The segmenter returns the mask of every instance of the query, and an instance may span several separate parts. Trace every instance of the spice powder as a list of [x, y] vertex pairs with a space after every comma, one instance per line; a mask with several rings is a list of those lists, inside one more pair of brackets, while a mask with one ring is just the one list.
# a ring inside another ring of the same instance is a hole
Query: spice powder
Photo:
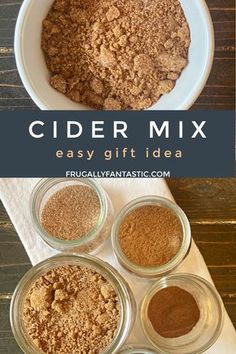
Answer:
[[88, 234], [87, 233], [95, 228], [98, 222], [101, 210], [99, 198], [96, 192], [90, 187], [82, 185], [74, 185], [65, 187], [54, 193], [47, 201], [42, 211], [41, 220], [42, 227], [47, 231], [47, 233], [57, 238], [65, 240], [71, 240], [78, 239]]
[[33, 342], [36, 347], [44, 353], [51, 354], [100, 354], [111, 343], [115, 336], [120, 322], [120, 303], [117, 295], [111, 284], [97, 272], [87, 268], [73, 265], [67, 265], [55, 268], [40, 276], [34, 283], [26, 295], [23, 305], [23, 322], [26, 332]]
[[190, 31], [179, 0], [55, 0], [43, 24], [41, 45], [45, 55], [46, 63], [51, 74], [50, 85], [74, 101], [100, 109], [111, 110], [140, 110], [150, 107], [164, 94], [172, 90], [182, 71], [188, 63], [188, 51], [190, 43]]
[[168, 263], [177, 253], [181, 247], [183, 236], [183, 231], [181, 223], [177, 216], [170, 209], [156, 205], [146, 205], [135, 209], [125, 216], [120, 225], [119, 230], [119, 241], [121, 249], [127, 258], [132, 262], [140, 266], [149, 267], [159, 266]]
[[163, 289], [157, 292], [152, 298], [149, 304], [148, 309], [148, 316], [151, 323], [154, 329], [157, 333], [163, 337], [168, 338], [174, 338], [182, 336], [190, 332], [196, 325], [200, 318], [200, 311], [196, 301], [192, 294], [181, 288], [175, 286], [171, 286]]

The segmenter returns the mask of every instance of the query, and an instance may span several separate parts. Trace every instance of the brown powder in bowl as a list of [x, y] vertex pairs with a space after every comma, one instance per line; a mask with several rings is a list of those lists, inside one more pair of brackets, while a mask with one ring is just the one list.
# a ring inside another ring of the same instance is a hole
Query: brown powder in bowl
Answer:
[[135, 209], [125, 216], [119, 228], [119, 240], [120, 246], [124, 254], [131, 262], [144, 267], [150, 267], [159, 266], [168, 263], [178, 252], [181, 246], [183, 235], [183, 231], [181, 223], [177, 216], [170, 209], [155, 205], [146, 205]]
[[153, 327], [156, 332], [163, 337], [168, 338], [174, 338], [182, 336], [190, 332], [198, 322], [200, 318], [200, 311], [195, 299], [192, 294], [191, 294], [185, 290], [175, 286], [171, 286], [163, 289], [159, 291], [154, 295], [149, 304], [148, 309], [148, 316]]
[[74, 185], [72, 186], [68, 186], [61, 189], [53, 194], [46, 203], [42, 211], [41, 218], [41, 222], [42, 226], [47, 232], [49, 234], [60, 239], [69, 240], [79, 239], [84, 236], [90, 231], [94, 229], [97, 224], [100, 214], [100, 202], [97, 193], [90, 187], [82, 185]]
[[190, 43], [190, 31], [184, 13], [178, 0], [55, 0], [43, 24], [41, 45], [45, 55], [46, 63], [51, 74], [50, 85], [74, 101], [99, 109], [112, 110], [141, 110], [151, 106], [164, 94], [172, 90], [182, 71], [188, 63], [188, 50]]
[[89, 353], [98, 354], [102, 352], [111, 343], [115, 336], [120, 322], [120, 305], [118, 297], [111, 284], [97, 272], [87, 268], [73, 265], [67, 265], [55, 268], [39, 277], [31, 287], [26, 295], [23, 307], [23, 323], [26, 331], [36, 347], [44, 353], [53, 354], [85, 354]]

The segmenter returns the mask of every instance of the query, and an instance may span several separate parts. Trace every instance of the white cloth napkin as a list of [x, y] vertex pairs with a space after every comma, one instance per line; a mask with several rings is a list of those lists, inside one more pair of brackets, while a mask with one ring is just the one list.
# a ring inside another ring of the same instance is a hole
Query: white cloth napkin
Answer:
[[[33, 265], [57, 253], [43, 242], [34, 230], [30, 219], [29, 208], [29, 200], [31, 192], [38, 179], [0, 179], [0, 197], [7, 211], [24, 246]], [[163, 179], [100, 179], [99, 181], [104, 188], [108, 193], [113, 203], [116, 213], [127, 203], [133, 199], [145, 195], [158, 195], [174, 200], [167, 185]], [[107, 241], [96, 256], [100, 257], [116, 267], [129, 283], [135, 295], [138, 306], [148, 288], [152, 285], [152, 281], [146, 281], [131, 275], [118, 265], [113, 255], [110, 241]], [[226, 312], [223, 330], [219, 338], [212, 348], [206, 351], [207, 354], [236, 354], [236, 332]], [[193, 243], [190, 253], [182, 265], [178, 267], [177, 272], [184, 272], [196, 274], [203, 277], [212, 283], [211, 278], [205, 263], [195, 243]], [[139, 321], [137, 321], [128, 341], [130, 343], [147, 344], [147, 341], [142, 332]]]

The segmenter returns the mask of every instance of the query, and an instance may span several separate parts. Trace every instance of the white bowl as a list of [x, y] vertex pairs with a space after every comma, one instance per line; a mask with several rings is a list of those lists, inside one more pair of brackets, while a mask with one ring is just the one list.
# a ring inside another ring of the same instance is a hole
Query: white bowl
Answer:
[[[49, 72], [46, 66], [43, 53], [41, 49], [41, 38], [42, 22], [54, 0], [24, 0], [23, 4], [20, 10], [16, 26], [14, 43], [17, 67], [23, 83], [28, 93], [39, 108], [43, 110], [88, 110], [90, 108], [72, 101], [64, 95], [58, 92], [49, 85]], [[163, 96], [150, 110], [188, 110], [199, 96], [207, 81], [212, 65], [214, 53], [214, 32], [211, 17], [207, 6], [204, 0], [180, 0], [191, 31], [191, 44], [189, 52], [189, 63], [178, 80], [175, 87], [170, 93]]]

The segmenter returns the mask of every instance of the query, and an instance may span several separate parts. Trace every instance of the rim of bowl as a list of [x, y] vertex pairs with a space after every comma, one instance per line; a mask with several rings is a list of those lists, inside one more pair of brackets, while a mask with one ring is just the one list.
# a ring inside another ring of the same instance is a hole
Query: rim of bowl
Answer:
[[[38, 95], [31, 80], [27, 74], [27, 69], [26, 69], [22, 53], [22, 46], [21, 42], [22, 38], [22, 31], [24, 24], [26, 14], [34, 0], [24, 0], [19, 12], [17, 20], [15, 29], [14, 42], [14, 49], [17, 68], [22, 81], [25, 88], [29, 95], [36, 105], [42, 110], [52, 110], [40, 97], [39, 92]], [[186, 110], [190, 109], [200, 95], [205, 86], [210, 74], [213, 63], [215, 46], [215, 42], [214, 29], [211, 16], [209, 9], [205, 0], [198, 0], [201, 4], [202, 9], [205, 17], [208, 31], [207, 30], [208, 38], [208, 51], [203, 75], [201, 80], [194, 92], [185, 103], [181, 104], [179, 108], [175, 108], [174, 110]], [[89, 111], [93, 109], [89, 107]], [[149, 110], [153, 109], [150, 106]]]

